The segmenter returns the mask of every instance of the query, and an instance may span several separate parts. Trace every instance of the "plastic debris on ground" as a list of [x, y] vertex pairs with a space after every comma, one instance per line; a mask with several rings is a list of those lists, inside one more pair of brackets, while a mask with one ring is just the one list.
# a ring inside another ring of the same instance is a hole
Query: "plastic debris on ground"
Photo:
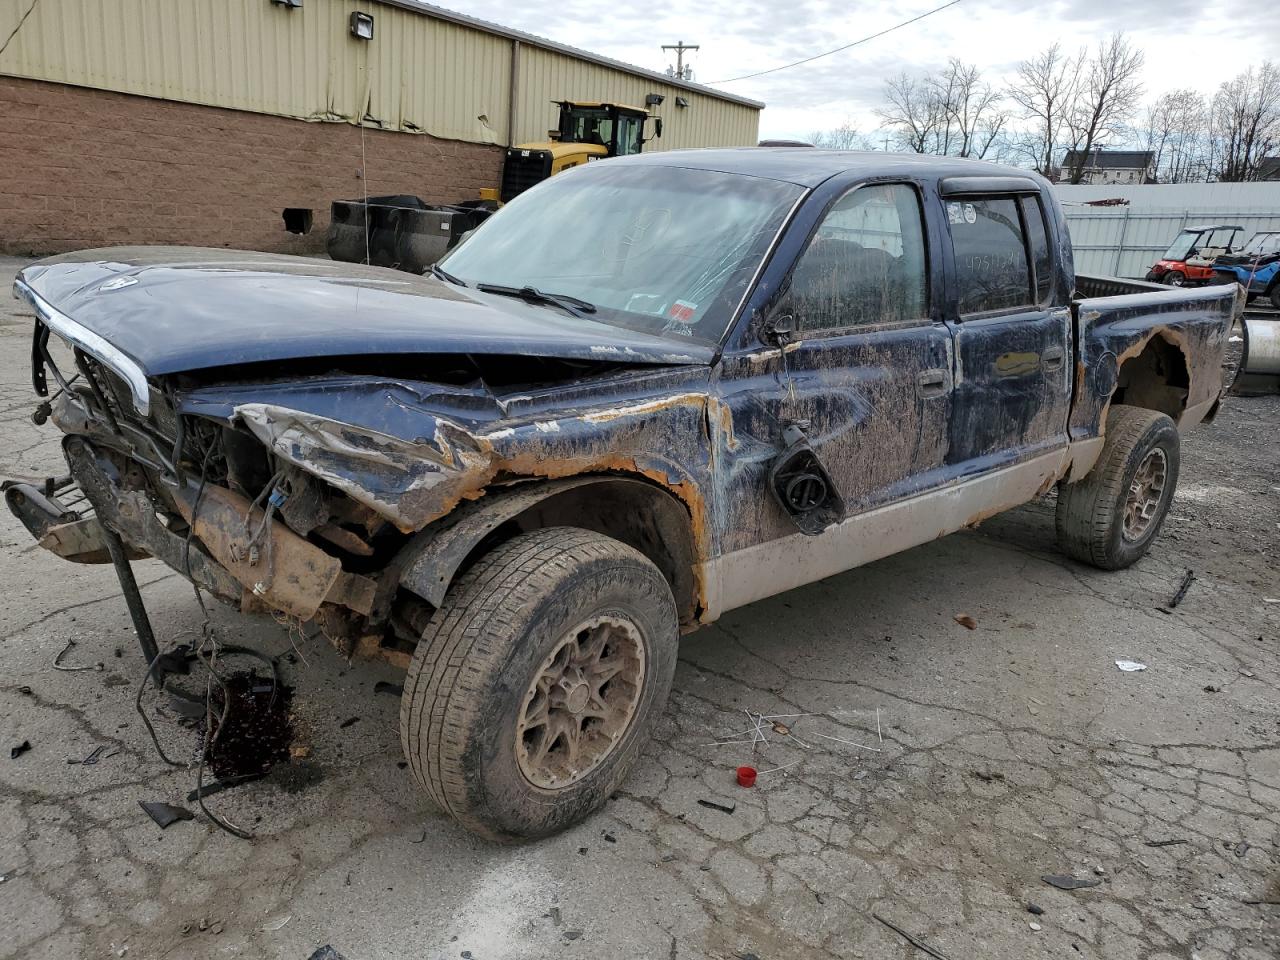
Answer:
[[1121, 671], [1128, 672], [1135, 672], [1144, 671], [1148, 669], [1147, 665], [1143, 663], [1131, 660], [1122, 660], [1115, 660], [1115, 664]]
[[164, 802], [152, 801], [139, 801], [140, 806], [162, 830], [180, 820], [194, 820], [194, 815], [190, 810]]
[[[727, 734], [704, 745], [709, 746], [747, 746], [753, 754], [759, 746], [789, 746], [808, 752], [822, 746], [818, 740], [875, 753], [883, 752], [884, 746], [879, 707], [875, 711], [877, 747], [846, 738], [829, 735], [805, 728], [803, 732], [804, 739], [797, 735], [797, 726], [807, 718], [817, 718], [832, 723], [840, 723], [835, 717], [827, 714], [806, 712], [781, 714], [766, 714], [746, 709], [742, 710], [751, 725], [747, 729]], [[734, 768], [734, 781], [741, 787], [753, 787], [760, 783], [760, 778], [797, 766], [806, 759], [803, 755], [796, 759], [760, 770], [749, 763]], [[713, 802], [698, 800], [700, 804], [718, 809], [725, 809]], [[857, 780], [866, 774], [860, 771]]]
[[1041, 877], [1042, 881], [1059, 889], [1068, 891], [1099, 886], [1103, 882], [1099, 879], [1093, 878], [1079, 878], [1068, 875], [1045, 875]]

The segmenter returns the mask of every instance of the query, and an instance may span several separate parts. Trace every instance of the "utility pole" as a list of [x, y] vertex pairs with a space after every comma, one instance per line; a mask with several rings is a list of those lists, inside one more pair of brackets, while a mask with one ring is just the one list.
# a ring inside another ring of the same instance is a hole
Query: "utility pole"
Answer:
[[[678, 79], [688, 79], [683, 62], [683, 55], [685, 51], [696, 51], [700, 49], [700, 45], [685, 45], [681, 39], [676, 45], [662, 45], [664, 51], [672, 50], [676, 51], [677, 61], [674, 72], [674, 76]], [[690, 73], [693, 71], [689, 67]]]

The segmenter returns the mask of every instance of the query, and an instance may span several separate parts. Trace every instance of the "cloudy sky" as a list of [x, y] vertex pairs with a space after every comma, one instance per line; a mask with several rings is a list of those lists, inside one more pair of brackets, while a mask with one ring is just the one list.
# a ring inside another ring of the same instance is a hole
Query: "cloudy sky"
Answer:
[[[1207, 5], [1189, 0], [1050, 0], [1038, 3], [1013, 0], [963, 0], [955, 6], [852, 50], [756, 79], [714, 85], [767, 103], [761, 122], [761, 137], [801, 136], [851, 120], [866, 132], [877, 126], [873, 113], [884, 79], [905, 70], [916, 74], [940, 66], [952, 55], [980, 66], [993, 82], [1012, 73], [1018, 61], [1058, 40], [1068, 49], [1094, 44], [1115, 30], [1125, 30], [1146, 54], [1145, 83], [1150, 97], [1176, 87], [1194, 87], [1208, 94], [1249, 64], [1280, 57], [1280, 17], [1260, 15], [1255, 0], [1223, 0]], [[451, 5], [470, 14], [652, 69], [663, 70], [669, 61], [659, 46], [681, 40], [702, 46], [692, 59], [698, 82], [713, 82], [794, 61], [866, 36], [940, 5], [944, 0], [708, 0], [697, 3], [656, 4], [649, 0], [533, 0], [520, 4], [489, 0]]]

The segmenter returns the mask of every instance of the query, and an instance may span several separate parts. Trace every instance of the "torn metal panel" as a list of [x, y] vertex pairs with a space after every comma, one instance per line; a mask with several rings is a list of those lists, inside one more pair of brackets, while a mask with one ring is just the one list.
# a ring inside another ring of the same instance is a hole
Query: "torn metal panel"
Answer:
[[[1077, 345], [1075, 394], [1069, 425], [1071, 439], [1080, 440], [1101, 435], [1108, 407], [1119, 392], [1123, 403], [1124, 371], [1129, 362], [1154, 365], [1147, 383], [1170, 382], [1177, 394], [1168, 391], [1144, 404], [1169, 413], [1182, 427], [1211, 407], [1223, 390], [1222, 360], [1236, 307], [1236, 288], [1224, 285], [1191, 289], [1132, 292], [1079, 300], [1074, 307]], [[1116, 285], [1081, 277], [1081, 292], [1112, 292]]]
[[486, 439], [472, 435], [450, 420], [437, 418], [433, 430], [414, 441], [403, 440], [369, 428], [267, 404], [245, 404], [235, 408], [236, 415], [273, 452], [391, 519], [405, 532], [415, 531], [468, 494], [479, 489], [492, 461], [492, 448]]
[[[392, 420], [400, 430], [407, 426], [417, 434], [410, 439], [366, 426], [270, 404], [250, 403], [237, 406], [233, 412], [275, 455], [325, 481], [393, 522], [402, 532], [413, 533], [446, 514], [460, 502], [482, 496], [488, 484], [502, 477], [556, 478], [614, 472], [645, 475], [668, 489], [685, 503], [701, 532], [700, 542], [709, 552], [716, 540], [706, 521], [703, 490], [709, 478], [710, 460], [705, 444], [707, 396], [704, 377], [690, 373], [660, 377], [646, 387], [664, 392], [655, 398], [610, 402], [597, 395], [594, 404], [550, 418], [538, 416], [492, 420], [472, 417], [466, 423], [420, 409]], [[674, 378], [701, 389], [666, 393]]]

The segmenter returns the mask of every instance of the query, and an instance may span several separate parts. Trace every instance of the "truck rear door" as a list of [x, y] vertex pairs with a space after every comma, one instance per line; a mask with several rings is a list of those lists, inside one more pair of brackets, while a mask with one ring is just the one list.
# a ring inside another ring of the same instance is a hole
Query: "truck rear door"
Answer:
[[956, 367], [949, 428], [948, 461], [960, 477], [1016, 464], [1066, 447], [1072, 379], [1069, 307], [1053, 305], [1060, 289], [1042, 197], [1035, 181], [1014, 177], [960, 177], [941, 180], [939, 198], [945, 208], [951, 268], [945, 308], [946, 319], [953, 332]]

